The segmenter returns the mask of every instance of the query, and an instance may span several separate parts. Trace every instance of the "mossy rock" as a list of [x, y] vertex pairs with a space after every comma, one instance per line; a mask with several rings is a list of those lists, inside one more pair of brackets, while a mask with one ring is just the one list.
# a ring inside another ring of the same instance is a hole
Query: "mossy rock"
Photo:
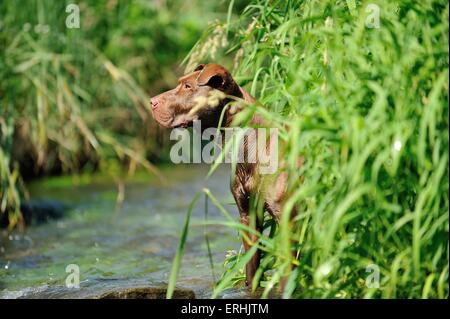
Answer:
[[[127, 288], [119, 290], [109, 291], [104, 293], [97, 297], [99, 299], [165, 299], [166, 297], [167, 288], [163, 287], [136, 287], [134, 288]], [[193, 290], [189, 289], [182, 288], [178, 288], [174, 290], [173, 299], [195, 299], [195, 294]]]

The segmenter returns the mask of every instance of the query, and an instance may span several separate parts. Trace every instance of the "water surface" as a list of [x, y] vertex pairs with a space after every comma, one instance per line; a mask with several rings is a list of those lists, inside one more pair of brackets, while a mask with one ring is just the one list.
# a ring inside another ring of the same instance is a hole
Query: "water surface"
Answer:
[[[116, 204], [117, 186], [112, 179], [105, 178], [77, 182], [72, 178], [43, 180], [29, 186], [32, 199], [55, 199], [63, 202], [71, 207], [62, 219], [44, 224], [28, 227], [25, 232], [15, 232], [11, 234], [2, 231], [0, 237], [0, 298], [90, 298], [104, 292], [127, 287], [162, 286], [166, 285], [188, 207], [195, 194], [207, 186], [234, 216], [238, 217], [229, 189], [229, 169], [223, 166], [206, 181], [205, 178], [209, 168], [201, 165], [169, 167], [163, 171], [170, 185], [163, 185], [151, 176], [136, 178], [126, 183], [124, 201], [119, 209]], [[209, 297], [213, 283], [212, 274], [204, 237], [204, 199], [195, 206], [178, 286], [194, 290], [197, 297]], [[222, 226], [209, 226], [209, 235], [216, 276], [220, 274], [225, 255], [228, 250], [238, 250], [240, 246], [237, 232]], [[80, 268], [80, 289], [66, 288], [66, 266], [74, 263]], [[219, 210], [209, 203], [208, 220], [225, 220]]]

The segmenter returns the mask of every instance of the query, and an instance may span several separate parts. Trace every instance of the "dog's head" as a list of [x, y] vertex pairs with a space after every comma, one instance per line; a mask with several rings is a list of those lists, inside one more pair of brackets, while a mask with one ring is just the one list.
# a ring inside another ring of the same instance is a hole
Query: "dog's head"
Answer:
[[178, 87], [151, 98], [151, 108], [153, 116], [158, 123], [164, 127], [171, 128], [191, 126], [194, 120], [201, 120], [202, 128], [215, 127], [217, 126], [224, 106], [228, 103], [227, 95], [242, 97], [241, 91], [229, 72], [222, 66], [215, 64], [200, 64], [193, 72], [182, 77], [178, 81]]

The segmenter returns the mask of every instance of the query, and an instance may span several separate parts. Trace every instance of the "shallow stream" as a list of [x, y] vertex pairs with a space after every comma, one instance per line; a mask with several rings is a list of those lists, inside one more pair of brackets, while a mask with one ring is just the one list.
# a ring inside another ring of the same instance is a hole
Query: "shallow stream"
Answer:
[[[105, 178], [78, 180], [68, 177], [51, 178], [32, 183], [28, 189], [33, 200], [47, 199], [61, 201], [69, 207], [63, 218], [39, 225], [30, 226], [25, 231], [9, 234], [5, 231], [0, 231], [0, 298], [91, 298], [109, 292], [132, 287], [162, 287], [166, 286], [189, 204], [197, 192], [206, 186], [236, 218], [237, 212], [229, 190], [229, 170], [225, 167], [220, 168], [209, 179], [205, 180], [209, 168], [201, 165], [167, 167], [163, 172], [170, 184], [165, 186], [151, 176], [138, 176], [125, 183], [124, 201], [119, 209], [116, 204], [117, 186], [112, 179]], [[204, 234], [204, 198], [195, 207], [177, 287], [193, 290], [197, 298], [209, 297], [213, 283], [212, 274]], [[227, 251], [240, 249], [237, 232], [223, 226], [209, 226], [208, 231], [216, 277], [220, 275]], [[71, 264], [79, 266], [80, 288], [66, 288], [66, 267]], [[219, 211], [211, 202], [208, 211], [208, 220], [225, 220]], [[241, 293], [229, 290], [229, 297]]]

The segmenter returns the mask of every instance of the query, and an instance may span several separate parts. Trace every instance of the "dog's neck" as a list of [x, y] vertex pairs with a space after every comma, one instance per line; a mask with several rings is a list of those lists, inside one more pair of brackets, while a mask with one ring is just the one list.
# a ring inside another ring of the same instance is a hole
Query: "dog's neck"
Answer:
[[[224, 127], [231, 127], [235, 116], [244, 109], [247, 104], [251, 104], [256, 102], [256, 99], [252, 96], [246, 91], [242, 88], [240, 86], [236, 85], [233, 90], [231, 95], [242, 99], [243, 101], [239, 101], [233, 105], [232, 105], [226, 110], [224, 122]], [[264, 125], [264, 121], [262, 117], [255, 113], [249, 123], [253, 125], [262, 126]]]

